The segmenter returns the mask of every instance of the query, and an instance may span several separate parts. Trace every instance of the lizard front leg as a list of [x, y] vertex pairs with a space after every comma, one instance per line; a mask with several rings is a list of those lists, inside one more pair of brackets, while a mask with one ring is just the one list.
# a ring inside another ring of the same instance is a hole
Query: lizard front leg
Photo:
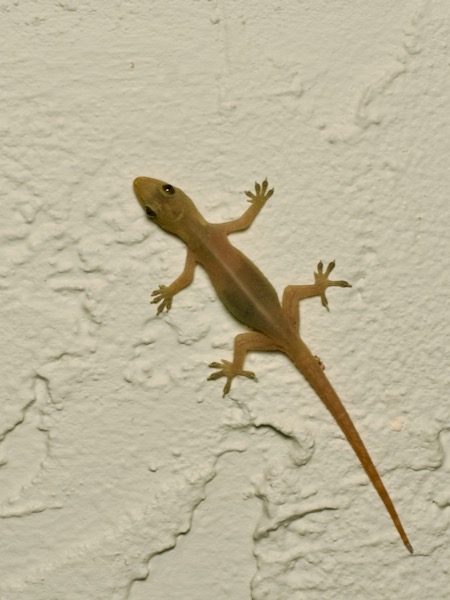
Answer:
[[215, 380], [225, 376], [227, 380], [223, 392], [223, 396], [226, 396], [230, 391], [232, 380], [237, 376], [244, 376], [250, 379], [257, 379], [253, 372], [243, 370], [246, 354], [251, 351], [269, 351], [280, 349], [274, 345], [273, 341], [263, 334], [256, 332], [250, 332], [237, 335], [234, 341], [234, 347], [233, 362], [223, 360], [220, 362], [213, 362], [208, 366], [220, 370], [208, 376], [208, 380]]
[[260, 184], [255, 182], [255, 192], [246, 191], [245, 193], [248, 197], [251, 204], [250, 208], [240, 217], [232, 221], [220, 224], [226, 234], [247, 229], [252, 223], [267, 201], [274, 194], [274, 189], [268, 189], [268, 183], [267, 178]]
[[188, 247], [184, 270], [181, 274], [173, 283], [168, 286], [160, 285], [158, 289], [153, 291], [151, 295], [155, 298], [150, 302], [153, 304], [159, 304], [157, 311], [158, 316], [165, 308], [168, 312], [172, 305], [173, 297], [183, 289], [192, 283], [196, 265], [196, 261], [194, 255]]

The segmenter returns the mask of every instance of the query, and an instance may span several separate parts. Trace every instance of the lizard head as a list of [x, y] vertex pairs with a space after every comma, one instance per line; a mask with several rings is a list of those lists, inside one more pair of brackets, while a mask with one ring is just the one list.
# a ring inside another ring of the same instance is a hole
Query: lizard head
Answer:
[[187, 221], [200, 216], [192, 200], [181, 190], [166, 182], [152, 178], [146, 177], [139, 177], [134, 180], [134, 190], [137, 198], [149, 219], [153, 221], [165, 230], [175, 234], [180, 235], [187, 226]]

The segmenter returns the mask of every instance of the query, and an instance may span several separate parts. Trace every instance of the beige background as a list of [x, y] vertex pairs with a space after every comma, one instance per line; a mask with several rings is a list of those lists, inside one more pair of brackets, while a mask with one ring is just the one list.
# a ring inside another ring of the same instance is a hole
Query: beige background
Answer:
[[[1, 258], [0, 533], [0, 600], [198, 600], [202, 599], [303, 600], [448, 598], [450, 427], [448, 351], [450, 130], [449, 7], [447, 0], [390, 2], [304, 1], [48, 1], [17, 0], [0, 3]], [[257, 371], [258, 381], [236, 380], [230, 397], [222, 399], [220, 382], [207, 382], [209, 361], [230, 358], [233, 336], [242, 329], [220, 306], [204, 273], [198, 271], [194, 285], [176, 298], [170, 315], [156, 318], [149, 292], [179, 275], [185, 257], [181, 244], [147, 222], [130, 187], [137, 174], [163, 178], [183, 188], [212, 222], [237, 217], [246, 207], [243, 191], [267, 175], [276, 192], [251, 229], [233, 239], [256, 262], [280, 291], [289, 283], [310, 283], [317, 261], [337, 259], [336, 275], [353, 283], [352, 290], [331, 290], [329, 314], [313, 299], [302, 308], [302, 331], [349, 410], [392, 495], [416, 552], [409, 556], [351, 450], [318, 399], [281, 355], [251, 355], [247, 368]]]

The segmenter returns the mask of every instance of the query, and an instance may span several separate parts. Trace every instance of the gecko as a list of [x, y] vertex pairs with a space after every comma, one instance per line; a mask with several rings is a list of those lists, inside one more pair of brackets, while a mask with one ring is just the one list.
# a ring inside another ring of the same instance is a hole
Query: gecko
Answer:
[[180, 238], [188, 249], [183, 273], [168, 286], [162, 285], [152, 293], [153, 303], [158, 304], [157, 314], [170, 310], [174, 296], [192, 283], [197, 263], [205, 269], [219, 298], [228, 311], [250, 331], [236, 335], [232, 361], [213, 362], [208, 366], [217, 370], [209, 376], [209, 381], [225, 377], [224, 396], [230, 392], [232, 381], [237, 375], [256, 380], [255, 373], [243, 369], [246, 355], [250, 351], [277, 351], [285, 354], [306, 380], [337, 422], [382, 501], [408, 551], [414, 552], [392, 501], [376, 468], [350, 416], [325, 374], [320, 360], [313, 355], [300, 336], [300, 301], [313, 297], [319, 297], [323, 306], [328, 309], [327, 288], [332, 287], [352, 287], [346, 281], [329, 279], [336, 262], [330, 262], [325, 270], [321, 260], [314, 275], [314, 283], [307, 285], [290, 285], [285, 288], [280, 302], [277, 292], [259, 268], [229, 241], [228, 234], [248, 229], [275, 190], [269, 188], [267, 179], [255, 185], [254, 192], [245, 191], [250, 206], [239, 218], [221, 223], [211, 223], [206, 220], [189, 197], [180, 189], [166, 182], [148, 177], [139, 177], [134, 180], [134, 192], [147, 217], [165, 231]]

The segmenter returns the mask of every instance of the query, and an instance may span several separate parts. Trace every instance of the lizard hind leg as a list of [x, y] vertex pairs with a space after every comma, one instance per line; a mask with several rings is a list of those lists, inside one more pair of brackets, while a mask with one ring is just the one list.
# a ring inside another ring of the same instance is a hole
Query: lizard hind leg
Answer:
[[300, 319], [299, 302], [304, 299], [313, 297], [320, 296], [322, 304], [328, 311], [328, 301], [326, 295], [326, 289], [329, 287], [352, 287], [348, 282], [341, 280], [330, 280], [329, 277], [335, 266], [335, 261], [329, 263], [325, 271], [321, 260], [317, 266], [317, 272], [314, 272], [315, 284], [303, 285], [291, 285], [286, 287], [283, 293], [282, 306], [284, 312], [297, 331], [300, 325]]
[[226, 381], [223, 392], [223, 396], [227, 395], [231, 388], [232, 380], [237, 376], [244, 376], [250, 379], [256, 379], [254, 372], [243, 370], [246, 354], [251, 351], [271, 351], [279, 349], [274, 344], [268, 337], [261, 333], [255, 332], [250, 332], [237, 335], [234, 341], [234, 348], [233, 361], [222, 360], [221, 362], [213, 362], [208, 366], [219, 370], [209, 376], [207, 380], [215, 380], [226, 376]]

